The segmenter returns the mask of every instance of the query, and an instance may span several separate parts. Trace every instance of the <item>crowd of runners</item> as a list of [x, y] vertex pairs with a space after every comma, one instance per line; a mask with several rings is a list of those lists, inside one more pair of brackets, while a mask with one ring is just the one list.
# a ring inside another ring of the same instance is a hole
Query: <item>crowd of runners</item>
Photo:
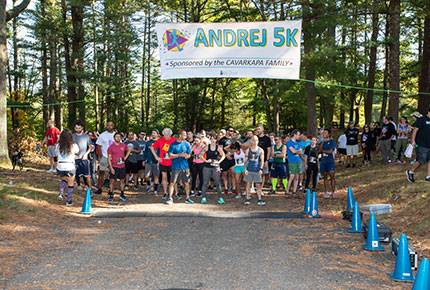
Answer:
[[[193, 204], [196, 196], [203, 204], [207, 203], [207, 189], [215, 189], [218, 196], [218, 204], [224, 204], [226, 195], [232, 195], [237, 199], [243, 199], [244, 205], [250, 205], [253, 192], [257, 195], [257, 205], [265, 205], [263, 187], [267, 186], [271, 189], [265, 192], [269, 195], [281, 193], [288, 197], [295, 197], [303, 190], [309, 189], [315, 192], [318, 180], [323, 179], [323, 197], [328, 198], [336, 198], [335, 158], [347, 168], [357, 166], [357, 158], [361, 146], [364, 167], [368, 167], [376, 152], [381, 151], [382, 161], [387, 164], [405, 163], [403, 156], [409, 142], [416, 147], [416, 162], [407, 173], [409, 182], [414, 182], [414, 171], [422, 164], [427, 163], [430, 158], [430, 111], [423, 117], [417, 111], [411, 115], [415, 122], [410, 126], [405, 116], [397, 125], [388, 117], [383, 117], [383, 124], [376, 123], [364, 126], [362, 132], [351, 121], [346, 130], [336, 141], [332, 138], [330, 129], [320, 128], [316, 137], [296, 129], [287, 134], [266, 133], [262, 125], [242, 133], [229, 126], [217, 132], [213, 131], [188, 132], [182, 129], [174, 133], [169, 127], [160, 132], [154, 128], [148, 137], [145, 131], [122, 133], [117, 131], [113, 122], [107, 122], [106, 130], [99, 135], [92, 131], [84, 131], [83, 125], [78, 122], [73, 126], [74, 133], [68, 129], [61, 132], [49, 120], [45, 138], [40, 145], [47, 144], [50, 161], [50, 172], [56, 172], [61, 178], [58, 198], [62, 200], [66, 197], [66, 206], [73, 205], [72, 198], [75, 182], [81, 188], [89, 189], [94, 194], [102, 194], [103, 188], [107, 187], [108, 201], [113, 201], [115, 190], [119, 191], [119, 199], [126, 202], [125, 190], [145, 191], [160, 197], [169, 206], [176, 200], [183, 200], [189, 204]], [[430, 166], [425, 180], [430, 182]], [[119, 181], [119, 188], [114, 188]]]

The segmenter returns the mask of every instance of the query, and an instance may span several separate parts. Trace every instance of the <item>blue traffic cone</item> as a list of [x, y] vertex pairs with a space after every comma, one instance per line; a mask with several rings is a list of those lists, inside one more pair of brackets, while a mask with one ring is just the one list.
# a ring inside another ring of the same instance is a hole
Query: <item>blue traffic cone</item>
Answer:
[[428, 290], [430, 289], [429, 278], [429, 260], [424, 258], [421, 262], [416, 278], [415, 282], [413, 286], [412, 290]]
[[402, 234], [400, 238], [399, 248], [397, 254], [396, 263], [394, 273], [387, 273], [391, 278], [396, 281], [400, 281], [413, 282], [414, 278], [412, 272], [408, 247], [407, 239], [406, 235]]
[[364, 249], [369, 250], [386, 250], [381, 246], [380, 246], [378, 230], [377, 231], [377, 226], [375, 214], [371, 214], [368, 229], [367, 237], [367, 241], [365, 245], [362, 245]]
[[354, 207], [354, 197], [352, 192], [351, 187], [348, 187], [347, 204], [347, 210], [352, 210]]
[[317, 199], [316, 192], [314, 192], [313, 191], [311, 204], [310, 211], [307, 216], [310, 217], [318, 218], [322, 217], [318, 214], [318, 210]]
[[87, 214], [92, 214], [93, 212], [91, 210], [91, 190], [89, 189], [87, 189], [84, 201], [82, 208], [82, 210], [78, 213]]
[[351, 227], [348, 231], [352, 233], [362, 233], [363, 231], [361, 218], [359, 205], [358, 202], [355, 202], [352, 219]]
[[304, 209], [303, 213], [305, 214], [309, 214], [311, 210], [311, 193], [310, 189], [307, 189], [307, 191], [305, 203]]

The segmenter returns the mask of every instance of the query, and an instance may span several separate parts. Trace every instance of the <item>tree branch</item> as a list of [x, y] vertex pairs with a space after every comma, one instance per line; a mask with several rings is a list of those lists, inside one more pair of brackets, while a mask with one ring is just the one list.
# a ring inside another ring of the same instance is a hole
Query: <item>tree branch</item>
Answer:
[[31, 0], [22, 0], [22, 1], [19, 5], [14, 7], [14, 8], [7, 11], [6, 14], [6, 22], [7, 22], [18, 16], [21, 12], [25, 10], [29, 4]]

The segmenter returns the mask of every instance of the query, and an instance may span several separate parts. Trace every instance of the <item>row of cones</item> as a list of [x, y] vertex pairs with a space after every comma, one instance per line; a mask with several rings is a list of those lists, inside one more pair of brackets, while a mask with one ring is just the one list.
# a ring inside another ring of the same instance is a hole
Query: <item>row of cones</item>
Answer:
[[[409, 249], [406, 235], [402, 234], [400, 238], [399, 249], [398, 249], [395, 268], [393, 273], [387, 273], [393, 280], [397, 281], [414, 282], [413, 290], [429, 290], [430, 288], [429, 280], [430, 276], [429, 271], [429, 260], [424, 258], [421, 262], [416, 278], [413, 277], [411, 264], [409, 256]], [[361, 219], [359, 204], [354, 199], [351, 188], [348, 188], [347, 207], [348, 210], [353, 210], [353, 214], [352, 218], [351, 227], [348, 231], [352, 233], [362, 233], [363, 229]], [[366, 244], [362, 245], [365, 250], [373, 251], [386, 250], [380, 244], [375, 214], [370, 215], [369, 227]]]

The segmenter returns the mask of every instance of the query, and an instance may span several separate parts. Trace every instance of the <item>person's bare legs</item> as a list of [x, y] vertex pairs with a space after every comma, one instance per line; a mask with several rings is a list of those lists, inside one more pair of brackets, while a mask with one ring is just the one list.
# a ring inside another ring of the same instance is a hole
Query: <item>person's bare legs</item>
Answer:
[[290, 178], [288, 179], [287, 188], [286, 190], [288, 194], [290, 191], [291, 185], [294, 181], [295, 183], [296, 177], [298, 175], [294, 174], [290, 174]]
[[324, 191], [327, 192], [328, 192], [328, 174], [329, 173], [326, 172], [322, 173], [324, 180]]
[[[168, 194], [168, 187], [167, 172], [162, 172], [162, 185], [164, 192], [164, 194]], [[169, 194], [170, 192], [170, 186], [169, 187]], [[171, 184], [171, 185], [173, 188], [173, 184]]]
[[187, 199], [191, 196], [189, 196], [190, 192], [190, 184], [187, 182], [185, 182], [184, 185], [186, 195], [186, 199]]
[[262, 183], [256, 183], [256, 190], [258, 198], [258, 200], [262, 200]]
[[56, 168], [56, 163], [54, 157], [51, 157], [49, 158], [50, 162], [50, 168], [51, 170], [55, 170]]
[[100, 189], [102, 189], [105, 175], [105, 171], [99, 171], [98, 181], [97, 183], [97, 187]]
[[246, 199], [248, 199], [249, 201], [250, 197], [250, 190], [251, 184], [250, 182], [246, 182]]
[[334, 171], [329, 171], [330, 180], [331, 184], [332, 192], [334, 195], [335, 191], [335, 180]]

